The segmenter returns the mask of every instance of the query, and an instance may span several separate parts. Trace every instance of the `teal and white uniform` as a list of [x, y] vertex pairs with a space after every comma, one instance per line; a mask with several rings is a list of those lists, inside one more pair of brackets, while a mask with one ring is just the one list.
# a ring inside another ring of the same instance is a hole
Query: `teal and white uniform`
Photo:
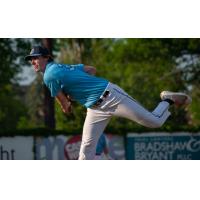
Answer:
[[112, 117], [112, 116], [116, 116], [120, 117], [127, 118], [140, 124], [144, 126], [154, 128], [159, 127], [166, 121], [170, 114], [168, 110], [169, 106], [169, 103], [165, 101], [160, 102], [153, 112], [149, 112], [134, 99], [130, 96], [122, 89], [116, 85], [111, 83], [104, 79], [96, 77], [84, 72], [84, 64], [79, 64], [75, 65], [59, 64], [52, 62], [47, 64], [44, 74], [43, 78], [45, 83], [49, 89], [52, 97], [55, 97], [60, 90], [69, 95], [75, 100], [79, 102], [87, 108], [87, 115], [84, 124], [83, 129], [81, 146], [79, 155], [79, 159], [94, 159], [96, 150], [97, 143], [101, 135]]

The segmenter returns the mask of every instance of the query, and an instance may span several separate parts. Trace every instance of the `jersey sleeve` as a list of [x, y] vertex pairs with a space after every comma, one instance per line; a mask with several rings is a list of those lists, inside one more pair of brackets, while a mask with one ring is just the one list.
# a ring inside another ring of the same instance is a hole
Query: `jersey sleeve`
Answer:
[[56, 95], [62, 90], [62, 86], [59, 80], [51, 80], [49, 81], [46, 83], [45, 82], [46, 85], [49, 89], [52, 97], [58, 96]]

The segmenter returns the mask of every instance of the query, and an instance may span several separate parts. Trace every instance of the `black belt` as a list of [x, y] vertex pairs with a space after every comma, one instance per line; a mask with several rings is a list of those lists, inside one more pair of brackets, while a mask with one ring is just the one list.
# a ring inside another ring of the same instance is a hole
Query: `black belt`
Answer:
[[96, 107], [100, 105], [109, 94], [110, 93], [107, 89], [102, 96], [100, 98], [92, 107]]

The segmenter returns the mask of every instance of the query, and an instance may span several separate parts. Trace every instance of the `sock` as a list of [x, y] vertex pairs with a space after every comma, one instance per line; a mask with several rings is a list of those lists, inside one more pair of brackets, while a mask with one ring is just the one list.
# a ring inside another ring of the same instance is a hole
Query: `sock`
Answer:
[[170, 99], [164, 99], [166, 100], [162, 100], [167, 102], [171, 105], [175, 104], [174, 103], [174, 101]]

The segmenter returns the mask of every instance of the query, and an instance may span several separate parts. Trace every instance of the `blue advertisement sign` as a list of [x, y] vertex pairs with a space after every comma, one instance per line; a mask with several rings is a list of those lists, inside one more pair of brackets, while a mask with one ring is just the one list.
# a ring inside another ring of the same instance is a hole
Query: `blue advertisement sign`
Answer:
[[194, 133], [196, 134], [188, 133], [147, 133], [143, 134], [131, 133], [127, 135], [126, 142], [126, 159], [131, 160], [200, 160], [200, 134]]

